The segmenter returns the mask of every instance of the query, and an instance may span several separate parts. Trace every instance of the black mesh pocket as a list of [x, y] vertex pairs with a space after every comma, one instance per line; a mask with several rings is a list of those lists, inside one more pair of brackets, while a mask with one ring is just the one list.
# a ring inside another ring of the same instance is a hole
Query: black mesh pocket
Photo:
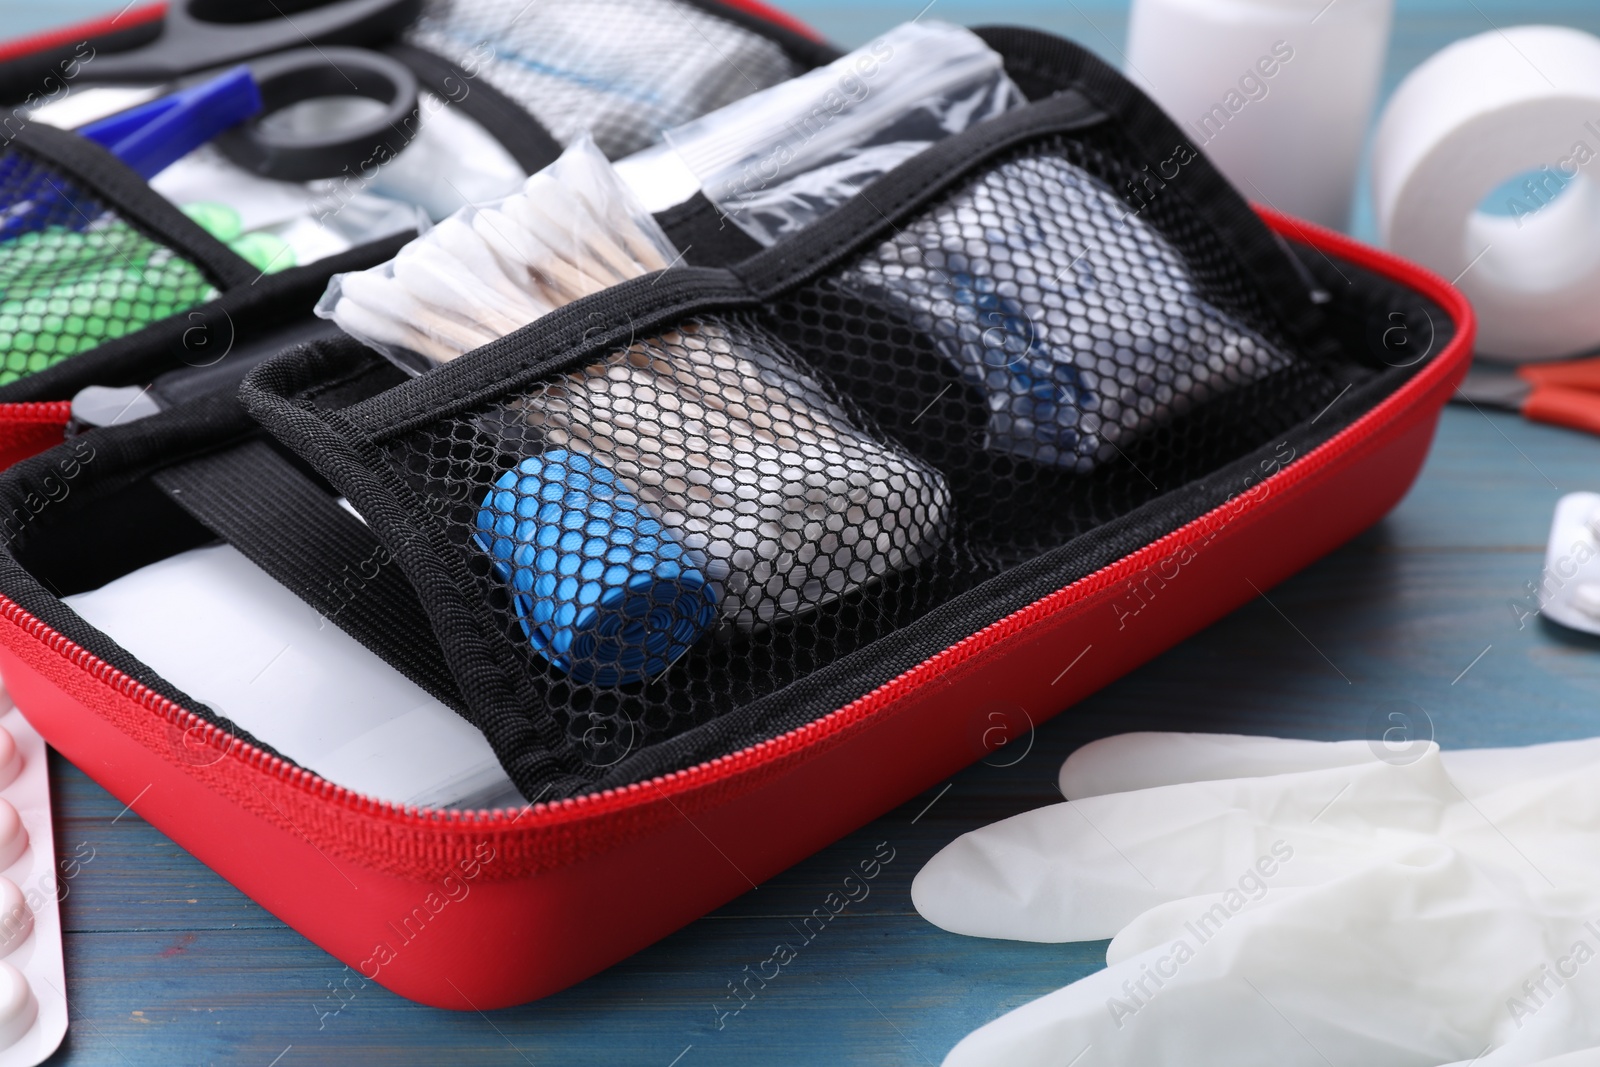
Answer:
[[55, 168], [12, 146], [0, 150], [0, 203], [6, 206], [0, 221], [0, 383], [5, 385], [110, 340], [213, 298], [218, 293], [200, 267], [130, 222], [125, 216]]
[[833, 652], [877, 632], [897, 614], [885, 605], [884, 583], [940, 556], [951, 519], [948, 489], [939, 473], [867, 428], [776, 340], [738, 315], [697, 317], [520, 392], [404, 434], [386, 445], [387, 455], [438, 520], [476, 582], [494, 633], [566, 726], [567, 738], [593, 760], [617, 742], [649, 743], [794, 677], [814, 656], [790, 651], [797, 633], [834, 632]]
[[607, 157], [620, 158], [659, 141], [660, 132], [796, 75], [801, 69], [775, 41], [683, 0], [444, 0], [433, 5], [406, 38], [408, 42], [445, 57], [467, 73], [478, 75], [527, 110], [564, 146], [587, 130]]
[[1322, 408], [1345, 384], [1331, 369], [1290, 342], [1227, 249], [1191, 215], [1176, 190], [1151, 190], [1142, 175], [1098, 133], [1042, 140], [979, 172], [843, 267], [771, 304], [768, 322], [895, 434], [949, 477], [967, 517], [983, 531], [977, 551], [1010, 562], [1100, 524], [1257, 446]]

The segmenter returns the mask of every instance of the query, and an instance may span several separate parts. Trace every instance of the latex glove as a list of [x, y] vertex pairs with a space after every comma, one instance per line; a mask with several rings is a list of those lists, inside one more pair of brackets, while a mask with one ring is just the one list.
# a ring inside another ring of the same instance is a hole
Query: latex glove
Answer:
[[[1085, 930], [1120, 928], [1107, 953], [1108, 969], [977, 1030], [951, 1053], [948, 1064], [1342, 1063], [1492, 1067], [1600, 1065], [1600, 983], [1600, 881], [1594, 858], [1600, 824], [1600, 740], [1442, 755], [1429, 743], [1413, 764], [1380, 761], [1366, 742], [1328, 744], [1253, 738], [1147, 734], [1108, 739], [1079, 751], [1062, 771], [1063, 790], [1083, 800], [1042, 809], [967, 835], [932, 860], [912, 888], [919, 910], [948, 928], [1041, 940], [1102, 936]], [[1151, 782], [1155, 787], [1092, 797], [1088, 793]], [[1275, 1017], [1283, 1042], [1262, 1027]]]
[[[1490, 1067], [1531, 1064], [1555, 1053], [1600, 1043], [1600, 921], [1553, 908], [1514, 880], [1498, 879], [1444, 844], [1419, 840], [1352, 873], [1313, 887], [1279, 890], [1232, 913], [1218, 896], [1177, 901], [1145, 913], [1120, 933], [1110, 946], [1107, 969], [1013, 1011], [970, 1034], [948, 1054], [944, 1067], [1082, 1067], [1178, 1065], [1185, 1067], [1431, 1067], [1444, 1063]], [[1599, 1063], [1592, 1052], [1556, 1061], [1563, 1067]], [[1572, 976], [1559, 987], [1547, 975], [1559, 960]], [[1550, 993], [1533, 1000], [1523, 985], [1542, 978]], [[1578, 944], [1587, 945], [1583, 963], [1572, 961]], [[1207, 921], [1221, 905], [1224, 919]]]
[[[1242, 735], [1164, 732], [1132, 732], [1098, 740], [1080, 747], [1066, 759], [1059, 773], [1059, 789], [1068, 800], [1172, 784], [1243, 777], [1255, 777], [1368, 763], [1376, 759], [1403, 764], [1421, 753], [1421, 747], [1364, 740], [1330, 742]], [[1600, 764], [1600, 737], [1507, 748], [1441, 750], [1439, 759], [1457, 788], [1468, 797], [1490, 792], [1512, 782], [1588, 764]]]
[[1548, 767], [1536, 758], [1512, 761], [1495, 786], [1468, 799], [1446, 774], [1437, 747], [1429, 743], [1416, 761], [1398, 766], [1369, 756], [1365, 762], [1295, 773], [1174, 784], [1099, 796], [1037, 809], [962, 836], [930, 860], [913, 882], [911, 899], [925, 918], [956, 933], [1036, 941], [1091, 940], [1110, 937], [1150, 907], [1191, 896], [1231, 890], [1250, 898], [1272, 887], [1318, 885], [1424, 839], [1445, 843], [1541, 895], [1594, 898], [1600, 915], [1600, 866], [1593, 861], [1600, 838], [1600, 760], [1568, 759], [1565, 769]]

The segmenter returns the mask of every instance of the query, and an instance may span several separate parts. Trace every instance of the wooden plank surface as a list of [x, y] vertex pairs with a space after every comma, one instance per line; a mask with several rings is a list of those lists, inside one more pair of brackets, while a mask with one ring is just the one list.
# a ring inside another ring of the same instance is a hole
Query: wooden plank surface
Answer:
[[[1043, 946], [962, 939], [930, 927], [909, 908], [908, 883], [922, 862], [958, 833], [1052, 800], [1059, 761], [1086, 739], [1135, 728], [1209, 729], [1329, 738], [1368, 735], [1373, 715], [1404, 701], [1446, 746], [1524, 743], [1600, 732], [1600, 643], [1537, 622], [1521, 628], [1509, 604], [1538, 573], [1551, 509], [1560, 492], [1600, 487], [1600, 442], [1502, 416], [1451, 408], [1418, 486], [1384, 523], [1269, 593], [1276, 608], [1258, 600], [1037, 730], [1027, 754], [1010, 767], [977, 766], [613, 969], [544, 1002], [482, 1016], [417, 1007], [360, 980], [210, 872], [64, 762], [54, 760], [59, 851], [94, 850], [64, 902], [73, 1029], [54, 1064], [210, 1064], [563, 1065], [934, 1064], [971, 1028], [1100, 966], [1104, 944]], [[1452, 38], [1515, 22], [1554, 21], [1600, 29], [1600, 4], [1435, 1], [1402, 5], [1387, 82]], [[735, 1015], [727, 986], [759, 963], [880, 840], [896, 852], [867, 899], [845, 911]], [[964, 5], [947, 0], [931, 11], [954, 21], [1031, 23], [1070, 33], [1114, 59], [1127, 22], [1121, 5], [1083, 2]], [[787, 4], [847, 44], [916, 13], [917, 3]], [[27, 17], [58, 21], [105, 5], [26, 5]]]

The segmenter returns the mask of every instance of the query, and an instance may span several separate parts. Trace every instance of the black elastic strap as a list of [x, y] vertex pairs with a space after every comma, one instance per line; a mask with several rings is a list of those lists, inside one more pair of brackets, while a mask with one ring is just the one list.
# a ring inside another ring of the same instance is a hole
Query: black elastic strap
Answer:
[[562, 147], [537, 119], [521, 106], [483, 79], [471, 76], [445, 58], [425, 49], [404, 43], [396, 43], [385, 47], [384, 52], [410, 68], [422, 86], [451, 105], [457, 106], [500, 143], [524, 171], [530, 175], [546, 167], [561, 155]]
[[464, 706], [429, 624], [406, 577], [369, 529], [263, 441], [255, 440], [160, 470], [151, 477], [176, 504], [335, 624], [446, 705], [460, 711]]
[[763, 246], [729, 219], [701, 192], [696, 192], [691, 198], [654, 215], [675, 248], [681, 249], [684, 260], [693, 265], [711, 267], [727, 267], [761, 252]]

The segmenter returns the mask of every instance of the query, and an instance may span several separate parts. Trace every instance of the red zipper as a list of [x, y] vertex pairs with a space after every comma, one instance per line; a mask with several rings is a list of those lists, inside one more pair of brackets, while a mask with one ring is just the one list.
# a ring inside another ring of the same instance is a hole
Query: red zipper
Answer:
[[[383, 817], [406, 826], [439, 828], [467, 822], [491, 831], [531, 817], [528, 830], [577, 818], [599, 817], [669, 793], [681, 794], [733, 778], [757, 766], [816, 743], [878, 713], [918, 687], [1029, 628], [1069, 604], [1121, 582], [1158, 560], [1210, 535], [1212, 511], [1134, 553], [1031, 604], [973, 634], [840, 709], [778, 737], [664, 776], [593, 794], [516, 809], [461, 811], [416, 808], [371, 798], [325, 780], [242, 741], [146, 687], [47, 626], [7, 598], [0, 597], [0, 615], [86, 671], [186, 732], [194, 731], [208, 743], [221, 739], [229, 755], [354, 812]], [[1451, 314], [1459, 328], [1449, 347], [1413, 380], [1308, 455], [1265, 479], [1262, 501], [1274, 500], [1353, 450], [1383, 427], [1391, 416], [1458, 369], [1463, 349], [1470, 352], [1475, 318], [1464, 298], [1440, 278], [1341, 236], [1262, 211], [1274, 228], [1310, 232], [1319, 247], [1336, 249], [1344, 258], [1378, 269], [1431, 296]]]
[[71, 400], [57, 400], [55, 401], [44, 401], [0, 403], [0, 422], [53, 423], [65, 424], [71, 417]]

